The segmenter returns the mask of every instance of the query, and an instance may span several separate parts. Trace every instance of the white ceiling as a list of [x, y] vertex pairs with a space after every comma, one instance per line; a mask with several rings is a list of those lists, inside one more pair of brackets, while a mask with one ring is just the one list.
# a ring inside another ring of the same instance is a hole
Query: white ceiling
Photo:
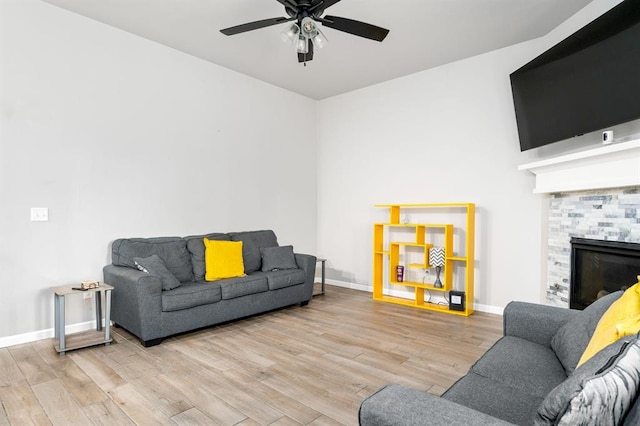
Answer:
[[592, 0], [343, 0], [326, 10], [327, 14], [359, 20], [389, 29], [390, 33], [382, 43], [354, 36], [328, 28], [322, 29], [330, 43], [323, 49], [315, 52], [313, 61], [304, 66], [298, 63], [294, 47], [281, 42], [279, 34], [286, 24], [282, 24], [228, 37], [220, 33], [220, 29], [256, 20], [285, 16], [284, 9], [276, 0], [42, 0], [74, 12], [272, 84], [318, 100], [542, 36], [587, 5]]

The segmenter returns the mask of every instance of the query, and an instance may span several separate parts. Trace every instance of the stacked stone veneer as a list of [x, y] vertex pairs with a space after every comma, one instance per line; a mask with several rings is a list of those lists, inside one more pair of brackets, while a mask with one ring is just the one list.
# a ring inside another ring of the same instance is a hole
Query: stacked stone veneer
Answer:
[[630, 188], [612, 189], [552, 194], [550, 201], [548, 224], [548, 247], [547, 304], [569, 307], [570, 263], [571, 246], [569, 241], [572, 237], [640, 243], [640, 186]]

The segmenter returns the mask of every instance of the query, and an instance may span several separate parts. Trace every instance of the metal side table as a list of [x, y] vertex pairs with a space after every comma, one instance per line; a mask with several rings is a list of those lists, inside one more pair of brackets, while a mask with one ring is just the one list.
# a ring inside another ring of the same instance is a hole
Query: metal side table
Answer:
[[[90, 289], [84, 291], [73, 289], [73, 285], [60, 286], [50, 288], [54, 293], [54, 301], [55, 321], [54, 333], [55, 337], [54, 346], [57, 352], [62, 355], [67, 351], [78, 349], [101, 344], [109, 345], [112, 341], [110, 329], [111, 291], [115, 288], [108, 284], [102, 283], [96, 288]], [[65, 335], [65, 297], [69, 295], [84, 294], [87, 293], [95, 293], [96, 331], [90, 330], [83, 332]], [[102, 295], [103, 291], [105, 295], [105, 326], [102, 325]]]

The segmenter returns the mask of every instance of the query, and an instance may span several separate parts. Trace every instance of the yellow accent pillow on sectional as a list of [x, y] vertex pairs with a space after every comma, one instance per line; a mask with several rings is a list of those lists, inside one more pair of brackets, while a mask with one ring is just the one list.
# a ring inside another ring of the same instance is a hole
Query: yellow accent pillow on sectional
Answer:
[[205, 281], [211, 281], [226, 278], [245, 276], [242, 252], [243, 245], [242, 241], [226, 241], [210, 240], [204, 237], [205, 253]]
[[638, 333], [640, 330], [640, 281], [628, 289], [627, 289], [619, 299], [611, 305], [601, 318], [591, 339], [578, 364], [578, 367], [585, 362], [605, 347], [623, 337], [629, 335]]

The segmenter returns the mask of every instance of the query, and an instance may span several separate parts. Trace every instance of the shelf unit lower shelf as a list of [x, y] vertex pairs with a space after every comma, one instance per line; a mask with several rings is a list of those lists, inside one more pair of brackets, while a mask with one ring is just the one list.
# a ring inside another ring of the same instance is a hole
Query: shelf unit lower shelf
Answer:
[[462, 316], [467, 316], [474, 312], [472, 310], [468, 312], [464, 311], [460, 311], [450, 310], [448, 305], [443, 305], [427, 302], [426, 301], [421, 304], [412, 299], [408, 299], [392, 296], [382, 295], [384, 296], [376, 297], [374, 296], [373, 300], [389, 303], [395, 304], [428, 310], [433, 311], [441, 312], [450, 314]]

